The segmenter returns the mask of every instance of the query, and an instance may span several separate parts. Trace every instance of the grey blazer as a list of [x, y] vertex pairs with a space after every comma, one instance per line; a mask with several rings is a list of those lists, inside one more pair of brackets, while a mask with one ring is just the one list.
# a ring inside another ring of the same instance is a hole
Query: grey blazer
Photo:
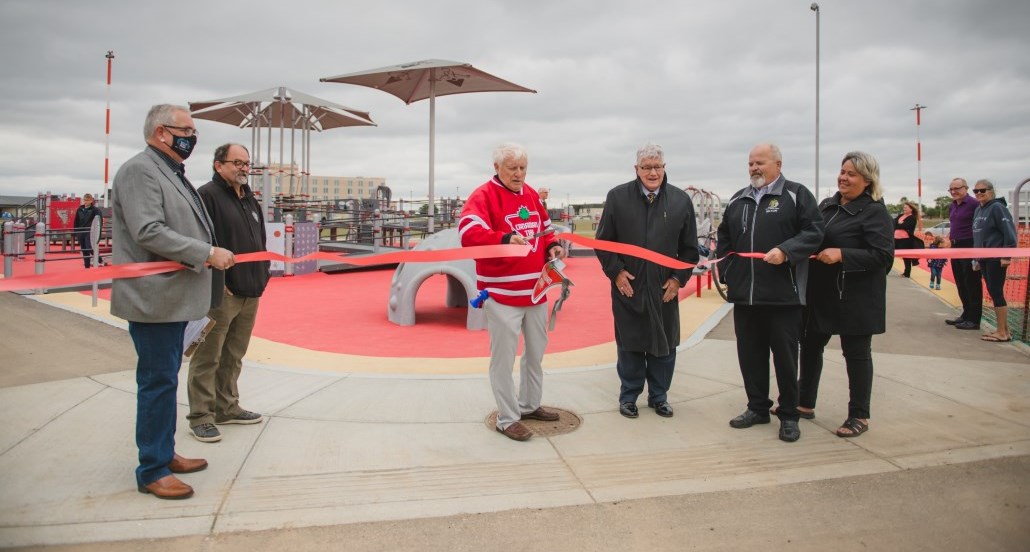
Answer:
[[154, 150], [148, 148], [122, 165], [115, 176], [112, 186], [113, 205], [112, 230], [113, 260], [116, 264], [173, 260], [181, 263], [189, 269], [144, 277], [113, 280], [111, 299], [111, 314], [128, 321], [149, 323], [190, 321], [202, 318], [212, 306], [212, 271], [206, 264], [213, 240], [212, 224], [206, 212], [197, 206], [170, 167]]

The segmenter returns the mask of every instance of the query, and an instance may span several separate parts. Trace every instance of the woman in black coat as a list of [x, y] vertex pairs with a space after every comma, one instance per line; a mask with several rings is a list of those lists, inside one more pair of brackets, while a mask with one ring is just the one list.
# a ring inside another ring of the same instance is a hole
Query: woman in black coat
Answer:
[[823, 352], [832, 335], [839, 335], [849, 381], [850, 397], [847, 419], [837, 431], [838, 437], [855, 437], [868, 429], [873, 368], [871, 354], [871, 335], [885, 333], [886, 277], [893, 263], [894, 248], [892, 220], [881, 198], [878, 163], [870, 154], [850, 151], [844, 158], [838, 180], [838, 193], [820, 204], [825, 226], [825, 235], [815, 260], [810, 266], [804, 331], [801, 346], [799, 387], [800, 391], [799, 411], [804, 418], [813, 418], [823, 361]]
[[[918, 208], [913, 202], [905, 202], [903, 205], [903, 210], [894, 221], [894, 245], [895, 249], [910, 249], [916, 247], [915, 240], [915, 231], [919, 217], [918, 212]], [[918, 264], [918, 260], [909, 258], [904, 258], [904, 271], [902, 276], [908, 278], [910, 275], [912, 266]]]

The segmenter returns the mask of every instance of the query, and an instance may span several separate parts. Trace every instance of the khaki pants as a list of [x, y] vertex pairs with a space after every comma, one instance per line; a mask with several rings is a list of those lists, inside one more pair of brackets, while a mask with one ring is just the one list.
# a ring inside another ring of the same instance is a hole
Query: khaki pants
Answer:
[[259, 298], [238, 297], [226, 294], [221, 305], [210, 310], [208, 316], [216, 323], [204, 342], [200, 344], [190, 360], [188, 382], [188, 393], [190, 409], [187, 419], [191, 427], [236, 415], [241, 412], [237, 382], [242, 369], [242, 359], [247, 352], [258, 309]]
[[[541, 363], [548, 340], [546, 328], [548, 310], [546, 303], [530, 307], [516, 307], [499, 304], [495, 301], [486, 301], [484, 305], [491, 342], [491, 355], [489, 371], [489, 378], [498, 409], [496, 427], [503, 429], [520, 420], [522, 413], [534, 412], [541, 404], [543, 372]], [[524, 351], [521, 359], [519, 392], [516, 396], [512, 372], [519, 341], [520, 332], [524, 337]]]

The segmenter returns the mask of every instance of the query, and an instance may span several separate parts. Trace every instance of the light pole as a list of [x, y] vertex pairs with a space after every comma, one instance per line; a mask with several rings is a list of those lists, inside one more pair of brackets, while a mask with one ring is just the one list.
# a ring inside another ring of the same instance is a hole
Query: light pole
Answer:
[[921, 172], [921, 141], [920, 137], [921, 115], [921, 110], [928, 108], [918, 103], [914, 107], [909, 109], [916, 112], [917, 140], [917, 193], [918, 215], [917, 219], [918, 225], [918, 230], [922, 232], [922, 204], [921, 197], [922, 193]]
[[810, 9], [815, 12], [816, 18], [816, 68], [815, 91], [815, 182], [814, 189], [817, 202], [819, 201], [819, 156], [820, 134], [820, 6], [816, 3], [812, 3]]

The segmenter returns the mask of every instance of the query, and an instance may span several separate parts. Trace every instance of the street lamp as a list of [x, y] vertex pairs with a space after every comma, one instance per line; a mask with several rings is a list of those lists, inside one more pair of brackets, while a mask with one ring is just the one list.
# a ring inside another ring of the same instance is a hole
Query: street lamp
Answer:
[[812, 3], [810, 9], [815, 12], [816, 18], [816, 73], [815, 96], [815, 196], [818, 203], [819, 198], [819, 174], [820, 114], [820, 6], [816, 3]]

